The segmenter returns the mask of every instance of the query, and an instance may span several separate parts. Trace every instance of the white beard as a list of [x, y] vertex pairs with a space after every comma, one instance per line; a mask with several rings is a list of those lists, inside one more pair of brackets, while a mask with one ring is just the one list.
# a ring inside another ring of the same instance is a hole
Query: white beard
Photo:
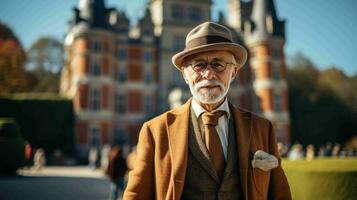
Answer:
[[[223, 83], [219, 81], [215, 80], [203, 80], [199, 82], [194, 86], [189, 82], [189, 87], [192, 95], [195, 100], [204, 104], [213, 104], [217, 103], [223, 99], [224, 98], [225, 98], [230, 88], [231, 76], [229, 76], [228, 84], [226, 88]], [[199, 91], [201, 87], [207, 86], [209, 85], [219, 85], [220, 91], [219, 95], [215, 94], [213, 90], [217, 90], [215, 89], [211, 89], [207, 88], [204, 90], [208, 90], [207, 92]]]

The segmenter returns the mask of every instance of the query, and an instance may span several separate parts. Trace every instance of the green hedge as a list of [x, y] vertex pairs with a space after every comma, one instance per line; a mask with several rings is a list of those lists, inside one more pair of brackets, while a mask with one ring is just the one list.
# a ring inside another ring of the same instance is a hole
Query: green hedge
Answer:
[[46, 152], [50, 152], [56, 149], [60, 149], [66, 152], [72, 152], [74, 149], [74, 129], [73, 131], [74, 124], [73, 105], [71, 100], [52, 95], [22, 94], [20, 95], [4, 96], [0, 97], [0, 117], [10, 117], [16, 119], [20, 127], [22, 133], [25, 139], [30, 142], [33, 147], [38, 148], [44, 148]]
[[287, 176], [294, 200], [318, 200], [322, 199], [327, 200], [345, 200], [356, 199], [357, 195], [357, 158], [352, 159], [318, 159], [310, 161], [300, 160], [302, 161], [293, 161], [283, 160], [282, 165]]

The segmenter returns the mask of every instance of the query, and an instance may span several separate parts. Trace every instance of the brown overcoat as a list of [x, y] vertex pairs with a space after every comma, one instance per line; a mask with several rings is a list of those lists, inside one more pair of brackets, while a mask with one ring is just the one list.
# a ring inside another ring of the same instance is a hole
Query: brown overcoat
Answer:
[[[165, 113], [145, 123], [140, 132], [137, 148], [137, 156], [134, 169], [129, 174], [129, 179], [127, 187], [124, 193], [124, 200], [140, 199], [145, 200], [155, 199], [162, 200], [179, 200], [183, 190], [186, 172], [188, 153], [188, 136], [190, 109], [192, 98], [183, 105]], [[291, 199], [290, 189], [284, 173], [280, 165], [280, 159], [278, 153], [275, 136], [271, 122], [252, 113], [241, 109], [236, 108], [230, 105], [235, 122], [235, 126], [237, 143], [237, 151], [239, 159], [238, 163], [244, 200], [253, 200], [276, 199], [287, 200]], [[254, 154], [258, 149], [272, 154], [279, 159], [279, 166], [271, 171], [266, 172], [259, 169], [252, 168], [251, 163]]]

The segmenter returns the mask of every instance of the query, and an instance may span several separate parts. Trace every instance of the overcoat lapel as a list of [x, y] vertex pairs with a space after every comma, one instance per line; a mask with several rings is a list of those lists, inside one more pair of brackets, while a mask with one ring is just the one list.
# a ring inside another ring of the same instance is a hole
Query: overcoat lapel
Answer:
[[179, 200], [181, 192], [182, 194], [186, 173], [188, 153], [188, 141], [189, 119], [189, 112], [191, 105], [192, 97], [183, 105], [173, 110], [167, 114], [167, 131], [172, 164], [173, 182], [173, 189], [174, 195], [173, 199]]
[[239, 110], [232, 105], [230, 103], [230, 107], [232, 111], [235, 123], [236, 136], [237, 142], [237, 148], [239, 163], [239, 169], [242, 188], [243, 194], [244, 199], [248, 199], [247, 178], [248, 174], [249, 160], [249, 152], [251, 136], [251, 125], [252, 121], [251, 118], [251, 114], [242, 110]]

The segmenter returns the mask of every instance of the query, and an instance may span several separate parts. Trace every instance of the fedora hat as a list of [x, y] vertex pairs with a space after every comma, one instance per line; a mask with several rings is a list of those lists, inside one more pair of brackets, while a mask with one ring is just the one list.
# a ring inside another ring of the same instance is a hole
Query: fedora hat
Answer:
[[243, 66], [247, 59], [247, 50], [242, 46], [233, 42], [231, 33], [229, 29], [219, 24], [212, 22], [205, 22], [193, 28], [186, 36], [185, 48], [184, 50], [176, 54], [172, 57], [172, 61], [176, 68], [182, 71], [182, 63], [187, 56], [198, 53], [202, 52], [220, 50], [225, 50], [230, 52], [233, 54], [238, 65], [238, 69]]

